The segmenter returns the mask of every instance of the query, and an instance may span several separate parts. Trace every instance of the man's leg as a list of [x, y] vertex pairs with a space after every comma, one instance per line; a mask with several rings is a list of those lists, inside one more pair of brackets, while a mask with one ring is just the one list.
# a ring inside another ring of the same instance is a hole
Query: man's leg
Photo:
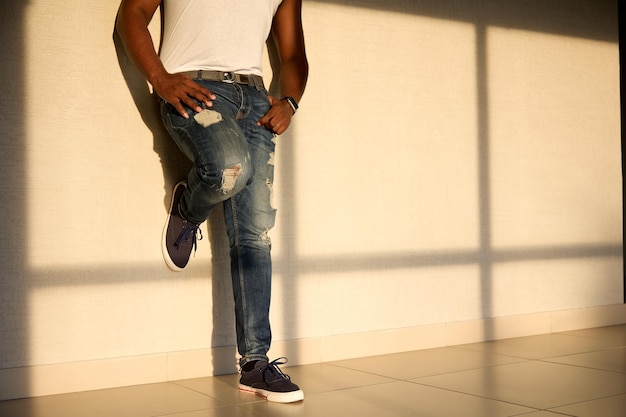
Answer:
[[164, 123], [168, 131], [179, 147], [194, 163], [194, 167], [190, 170], [186, 184], [180, 184], [176, 187], [163, 238], [163, 251], [166, 262], [171, 269], [179, 271], [184, 268], [194, 247], [199, 224], [206, 220], [212, 208], [217, 204], [235, 195], [245, 187], [251, 177], [253, 169], [246, 139], [236, 120], [236, 115], [239, 108], [239, 92], [233, 85], [214, 82], [205, 82], [217, 97], [212, 107], [197, 113], [188, 108], [189, 118], [182, 117], [170, 104], [162, 103], [161, 110]]
[[272, 271], [270, 254], [271, 244], [268, 233], [274, 225], [276, 211], [272, 205], [274, 170], [274, 135], [263, 127], [258, 127], [256, 123], [269, 108], [269, 104], [266, 92], [243, 86], [242, 91], [243, 105], [239, 114], [239, 123], [246, 135], [254, 169], [254, 173], [250, 183], [238, 194], [225, 202], [225, 219], [230, 240], [233, 288], [235, 300], [238, 350], [241, 355], [240, 364], [242, 369], [239, 387], [241, 391], [253, 393], [270, 401], [286, 403], [304, 400], [304, 392], [285, 375], [278, 366], [287, 362], [283, 357], [269, 363], [267, 356], [271, 341], [271, 334], [269, 316]]
[[274, 177], [274, 164], [273, 159], [275, 146], [273, 133], [262, 127], [257, 126], [256, 121], [268, 110], [269, 106], [266, 93], [258, 91], [252, 87], [237, 87], [241, 89], [242, 105], [240, 109], [238, 122], [247, 139], [253, 173], [248, 185], [236, 195], [224, 203], [226, 228], [229, 236], [231, 251], [231, 269], [235, 306], [238, 350], [241, 356], [240, 365], [244, 366], [247, 362], [258, 360], [268, 361], [267, 354], [271, 341], [271, 333], [269, 319], [272, 271], [269, 231], [274, 226], [276, 211], [272, 205], [272, 189]]

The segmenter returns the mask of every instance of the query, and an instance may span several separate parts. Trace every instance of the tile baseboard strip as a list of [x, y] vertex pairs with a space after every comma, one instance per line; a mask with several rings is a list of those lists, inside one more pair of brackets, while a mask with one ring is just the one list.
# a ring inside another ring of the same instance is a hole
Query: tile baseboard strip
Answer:
[[[626, 324], [626, 304], [614, 305], [475, 320], [435, 324], [416, 327], [327, 336], [319, 338], [274, 341], [269, 356], [287, 356], [291, 366], [387, 354], [495, 340], [622, 324]], [[170, 381], [233, 373], [237, 371], [236, 351], [234, 346], [217, 348], [165, 353], [119, 358], [4, 369], [0, 369], [0, 400], [23, 398], [93, 390]]]

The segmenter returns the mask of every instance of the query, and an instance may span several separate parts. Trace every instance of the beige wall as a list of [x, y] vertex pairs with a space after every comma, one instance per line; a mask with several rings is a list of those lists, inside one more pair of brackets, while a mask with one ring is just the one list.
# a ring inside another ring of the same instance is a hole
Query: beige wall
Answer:
[[[292, 129], [278, 140], [276, 197], [280, 212], [273, 238], [276, 270], [272, 314], [277, 355], [289, 354], [294, 364], [317, 361], [577, 327], [626, 322], [623, 297], [621, 162], [616, 1], [537, 2], [533, 7], [485, 0], [463, 1], [362, 0], [345, 2], [304, 0], [304, 20], [312, 76]], [[160, 238], [170, 186], [184, 175], [187, 165], [161, 127], [147, 87], [123, 54], [117, 54], [112, 37], [117, 1], [86, 0], [3, 2], [0, 119], [2, 238], [0, 242], [0, 391], [5, 398], [171, 379], [235, 370], [234, 335], [227, 254], [220, 212], [214, 212], [190, 267], [183, 273], [168, 272], [161, 259]], [[69, 379], [90, 369], [121, 369], [120, 377]]]

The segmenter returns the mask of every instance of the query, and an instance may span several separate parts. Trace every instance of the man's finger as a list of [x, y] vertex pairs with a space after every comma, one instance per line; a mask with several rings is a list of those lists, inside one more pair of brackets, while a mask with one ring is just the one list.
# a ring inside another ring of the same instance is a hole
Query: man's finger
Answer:
[[187, 119], [189, 118], [189, 115], [188, 114], [180, 102], [181, 101], [178, 101], [174, 103], [171, 103], [172, 105], [178, 112], [181, 116]]
[[185, 74], [182, 74], [186, 79], [183, 84], [185, 86], [185, 90], [190, 92], [188, 94], [201, 101], [210, 100], [215, 100], [215, 95], [209, 90]]
[[183, 103], [189, 108], [195, 110], [193, 111], [198, 112], [202, 111], [202, 109], [200, 105], [194, 100], [190, 97], [189, 96], [185, 96], [184, 100], [183, 98]]

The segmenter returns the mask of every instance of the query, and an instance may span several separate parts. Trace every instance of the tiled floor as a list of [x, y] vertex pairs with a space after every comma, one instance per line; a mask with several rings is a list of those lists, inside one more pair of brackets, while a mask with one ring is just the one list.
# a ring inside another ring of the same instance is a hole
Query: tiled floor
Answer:
[[304, 416], [327, 417], [339, 416], [380, 417], [404, 416], [409, 417], [502, 417], [515, 416], [538, 417], [573, 416], [586, 417], [626, 417], [626, 325], [616, 326], [474, 344], [287, 368], [283, 368], [305, 391], [305, 401], [293, 404], [273, 404], [236, 390], [237, 376], [231, 375], [12, 401], [0, 402], [0, 417], [221, 417]]

